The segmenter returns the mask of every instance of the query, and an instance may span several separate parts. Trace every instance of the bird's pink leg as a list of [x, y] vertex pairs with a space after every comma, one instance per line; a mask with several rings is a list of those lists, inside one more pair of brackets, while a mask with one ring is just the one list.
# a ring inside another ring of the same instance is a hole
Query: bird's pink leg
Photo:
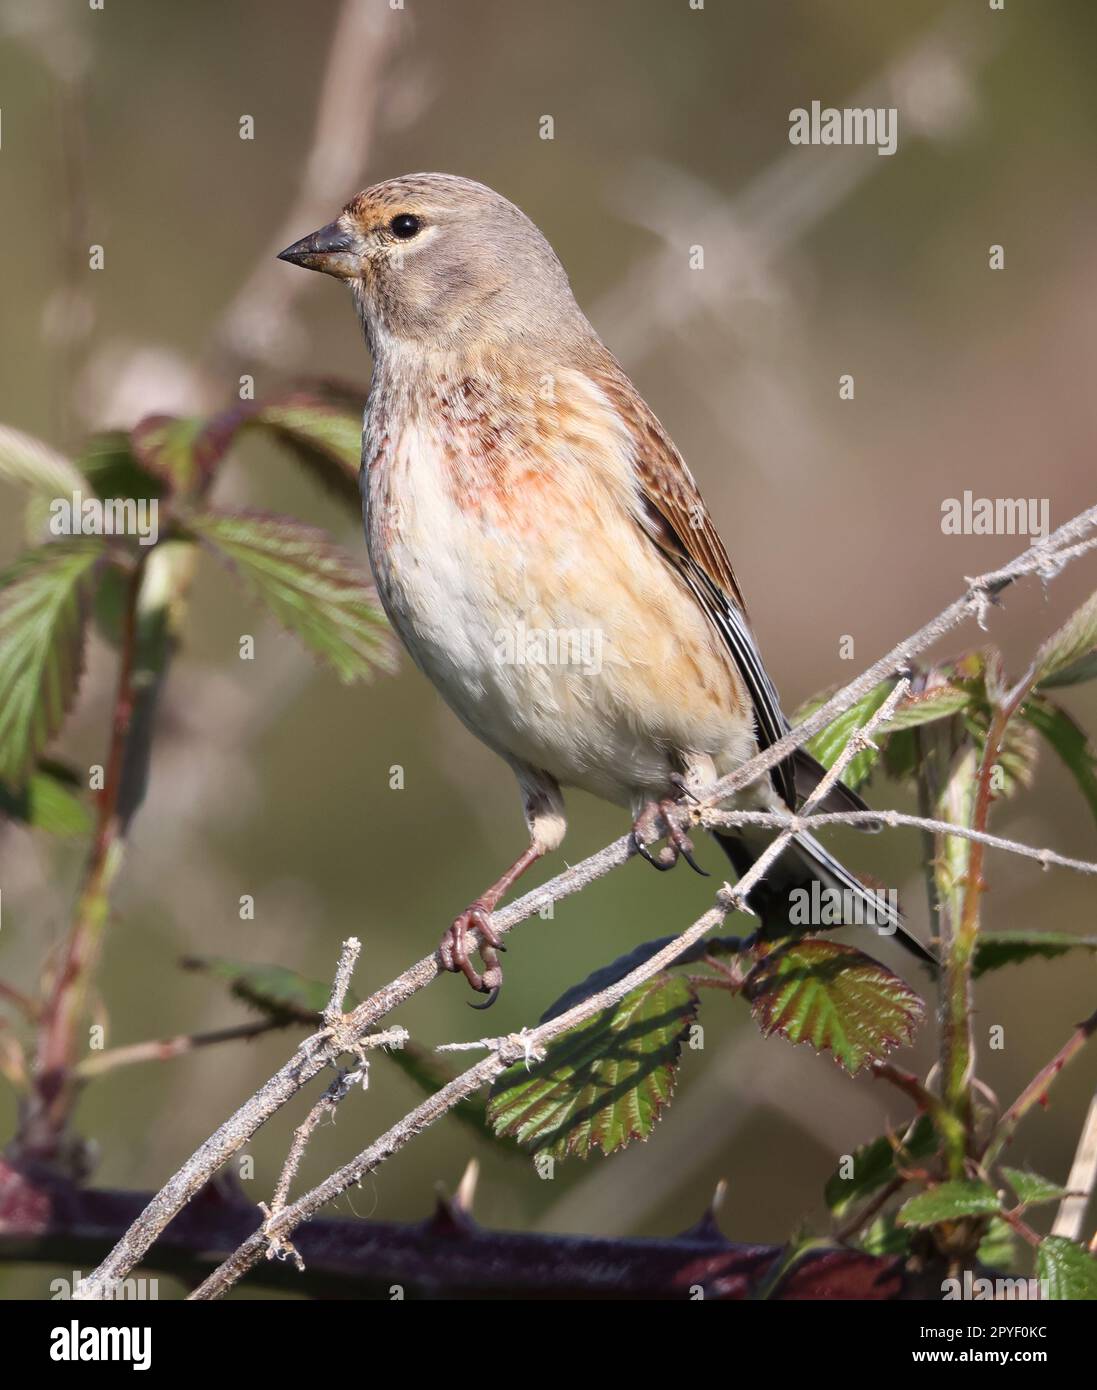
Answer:
[[[462, 972], [473, 989], [490, 996], [484, 1004], [471, 1006], [482, 1010], [494, 1003], [501, 988], [502, 970], [496, 952], [506, 949], [492, 927], [491, 915], [502, 898], [521, 875], [543, 856], [544, 850], [531, 844], [491, 887], [486, 890], [456, 918], [443, 937], [439, 950], [442, 965], [446, 970]], [[469, 960], [468, 935], [472, 928], [478, 929], [481, 938], [479, 952], [486, 968], [482, 976]]]

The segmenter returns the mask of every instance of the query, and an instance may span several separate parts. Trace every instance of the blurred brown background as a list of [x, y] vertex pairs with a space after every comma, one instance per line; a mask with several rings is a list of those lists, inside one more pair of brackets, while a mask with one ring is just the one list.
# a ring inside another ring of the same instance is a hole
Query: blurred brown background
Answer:
[[[5, 343], [0, 419], [72, 452], [90, 427], [128, 424], [149, 411], [214, 409], [234, 399], [239, 372], [253, 372], [260, 394], [304, 373], [368, 382], [369, 364], [347, 296], [332, 282], [271, 261], [275, 250], [330, 218], [360, 186], [404, 171], [435, 168], [482, 179], [520, 204], [553, 241], [585, 309], [683, 449], [730, 548], [785, 707], [856, 672], [837, 655], [841, 635], [855, 637], [857, 670], [950, 601], [964, 581], [1021, 551], [1024, 539], [943, 536], [941, 500], [962, 495], [1049, 498], [1052, 527], [1094, 501], [1097, 91], [1091, 76], [1097, 13], [1085, 0], [883, 6], [868, 0], [686, 1], [405, 0], [167, 4], [108, 0], [104, 9], [22, 1], [2, 8], [4, 251], [0, 263]], [[345, 935], [361, 936], [360, 994], [434, 947], [445, 924], [524, 842], [511, 774], [463, 730], [413, 667], [351, 691], [317, 670], [205, 562], [167, 697], [149, 798], [137, 822], [100, 980], [111, 1045], [238, 1021], [243, 1008], [175, 962], [202, 951], [279, 963], [327, 979]], [[706, 999], [706, 1050], [685, 1055], [678, 1095], [652, 1140], [608, 1161], [559, 1165], [550, 1183], [451, 1119], [420, 1138], [338, 1210], [401, 1220], [426, 1215], [438, 1180], [452, 1190], [471, 1152], [485, 1165], [475, 1213], [487, 1225], [604, 1233], [671, 1233], [695, 1221], [719, 1177], [730, 1183], [722, 1224], [737, 1239], [781, 1240], [802, 1220], [822, 1222], [822, 1186], [839, 1156], [907, 1113], [894, 1092], [843, 1076], [827, 1058], [758, 1037], [743, 1005]], [[684, 871], [659, 877], [638, 860], [514, 935], [504, 992], [488, 1023], [468, 1011], [463, 981], [442, 980], [397, 1016], [426, 1045], [530, 1024], [563, 988], [635, 943], [682, 927], [705, 905], [711, 887]], [[99, 1184], [153, 1188], [289, 1054], [291, 1038], [277, 1035], [172, 1062], [116, 1071], [87, 1092], [80, 1127], [102, 1145]], [[1081, 958], [1005, 971], [980, 985], [978, 1030], [1005, 1025], [1005, 1050], [982, 1053], [980, 1073], [1006, 1103], [1094, 1003], [1097, 968]], [[68, 919], [81, 849], [10, 829], [0, 842], [1, 972], [26, 984]], [[1094, 929], [1093, 883], [992, 856], [989, 926]], [[218, 499], [291, 512], [330, 527], [365, 562], [358, 526], [268, 446], [246, 446], [219, 487]], [[1044, 755], [1033, 791], [996, 812], [995, 830], [1081, 857], [1097, 858], [1097, 832], [1068, 775]], [[416, 1102], [414, 1088], [378, 1058], [368, 1096], [351, 1098], [313, 1144], [301, 1180], [320, 1177]], [[789, 146], [789, 111], [811, 103], [899, 107], [899, 152]], [[1014, 667], [1094, 586], [1086, 560], [1051, 585], [1013, 592], [989, 625]], [[1066, 1075], [1049, 1110], [1026, 1121], [1014, 1154], [1062, 1182], [1095, 1077], [1092, 1054]], [[844, 842], [853, 865], [900, 886], [913, 924], [926, 928], [916, 835]], [[113, 663], [98, 645], [62, 752], [84, 766], [103, 757]], [[573, 793], [567, 855], [573, 862], [624, 831], [621, 814]], [[296, 1113], [257, 1136], [254, 1200], [269, 1197]], [[22, 545], [18, 495], [0, 492], [0, 556]], [[37, 1297], [53, 1271], [0, 1272], [0, 1290]], [[1097, 691], [1077, 687], [1062, 702], [1097, 728]], [[240, 633], [258, 633], [257, 661], [237, 660]], [[904, 1064], [929, 1067], [933, 1026]], [[238, 920], [240, 894], [255, 894], [256, 921]], [[105, 270], [86, 270], [89, 244], [105, 247]], [[838, 400], [839, 374], [855, 376], [855, 401]], [[990, 244], [1005, 246], [1006, 270], [988, 270]], [[945, 652], [988, 640], [971, 626]], [[405, 767], [406, 790], [388, 790], [391, 765]], [[239, 139], [241, 116], [254, 116], [255, 140]], [[694, 244], [704, 245], [704, 271], [688, 269]]]

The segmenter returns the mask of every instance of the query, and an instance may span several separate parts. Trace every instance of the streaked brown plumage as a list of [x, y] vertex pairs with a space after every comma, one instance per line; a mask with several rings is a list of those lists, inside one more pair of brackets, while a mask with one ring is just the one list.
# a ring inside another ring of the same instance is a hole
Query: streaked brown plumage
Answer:
[[[282, 253], [286, 260], [335, 275], [349, 283], [375, 363], [363, 438], [363, 501], [371, 562], [385, 610], [409, 651], [465, 723], [514, 768], [523, 796], [531, 846], [506, 873], [457, 918], [442, 947], [443, 962], [495, 997], [500, 975], [489, 915], [522, 871], [562, 842], [565, 826], [561, 787], [578, 786], [631, 809], [638, 848], [662, 868], [693, 848], [665, 816], [671, 802], [710, 783], [780, 737], [788, 727], [756, 647], [729, 558], [690, 474], [664, 429], [576, 305], [561, 265], [540, 232], [517, 208], [485, 186], [447, 175], [419, 174], [380, 183], [355, 197], [335, 222]], [[787, 921], [789, 888], [815, 877], [863, 895], [864, 889], [811, 838], [803, 836], [750, 898], [766, 917]], [[598, 671], [573, 662], [499, 659], [509, 636], [530, 632], [597, 637]], [[819, 768], [802, 752], [749, 791], [750, 804], [790, 805], [818, 780]], [[740, 873], [758, 851], [749, 836], [720, 836]], [[473, 924], [482, 932], [483, 975], [469, 961], [465, 936]], [[669, 844], [654, 858], [644, 842], [663, 832]], [[837, 789], [830, 805], [861, 805], [852, 793]]]

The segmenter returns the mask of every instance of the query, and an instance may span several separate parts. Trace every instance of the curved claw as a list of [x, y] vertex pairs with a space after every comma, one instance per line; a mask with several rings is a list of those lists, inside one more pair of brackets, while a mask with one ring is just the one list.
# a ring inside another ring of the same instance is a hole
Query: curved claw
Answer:
[[[490, 911], [482, 900], [472, 905], [456, 918], [443, 937], [439, 948], [441, 963], [445, 970], [463, 973], [472, 990], [489, 995], [486, 1003], [470, 1006], [479, 1009], [490, 1007], [499, 995], [502, 973], [496, 953], [506, 949], [492, 927]], [[476, 970], [469, 957], [469, 931], [474, 926], [481, 934], [479, 953], [486, 968], [483, 976]]]
[[[652, 854], [641, 839], [634, 837], [634, 842], [638, 852], [648, 863], [661, 872], [668, 871], [674, 867], [674, 858], [667, 862], [663, 862]], [[660, 850], [660, 854], [665, 852]]]
[[489, 987], [484, 985], [484, 991], [488, 994], [488, 998], [482, 1003], [474, 1003], [471, 1001], [466, 1001], [469, 1007], [478, 1011], [482, 1011], [492, 1007], [498, 998], [501, 992], [502, 984]]
[[709, 872], [701, 867], [694, 858], [691, 849], [684, 846], [679, 846], [679, 851], [682, 856], [690, 867], [699, 875], [705, 877], [712, 876]]
[[671, 783], [679, 793], [679, 799], [691, 801], [695, 803], [699, 803], [699, 798], [691, 789], [686, 779], [682, 774], [676, 773], [672, 773], [669, 779]]

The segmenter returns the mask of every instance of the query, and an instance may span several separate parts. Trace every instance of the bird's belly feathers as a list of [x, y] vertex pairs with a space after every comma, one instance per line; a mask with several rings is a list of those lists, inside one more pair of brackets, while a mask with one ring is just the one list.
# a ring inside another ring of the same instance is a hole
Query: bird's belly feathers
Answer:
[[738, 709], [727, 659], [701, 611], [684, 597], [663, 559], [623, 508], [593, 490], [602, 485], [583, 470], [510, 470], [506, 478], [477, 472], [454, 473], [453, 459], [431, 433], [420, 428], [407, 433], [373, 463], [364, 482], [367, 533], [374, 576], [386, 611], [410, 653], [466, 725], [494, 750], [622, 805], [643, 795], [671, 795], [670, 773], [682, 770], [682, 754], [711, 758], [719, 768], [740, 762], [753, 749], [753, 733]]

